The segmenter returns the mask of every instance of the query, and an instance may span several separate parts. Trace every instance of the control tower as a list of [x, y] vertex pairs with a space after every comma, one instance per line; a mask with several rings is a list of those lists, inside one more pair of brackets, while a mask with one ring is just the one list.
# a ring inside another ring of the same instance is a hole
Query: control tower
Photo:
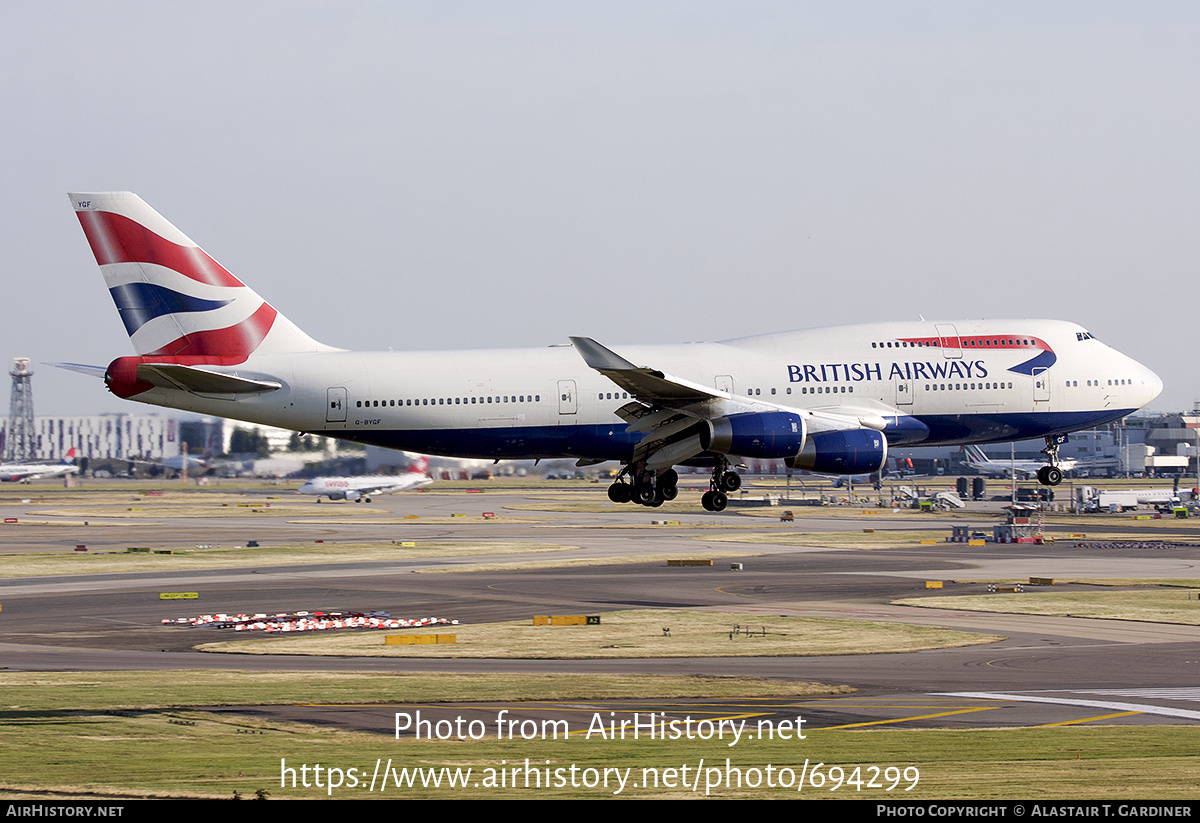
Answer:
[[31, 380], [33, 373], [29, 368], [30, 358], [24, 357], [16, 357], [11, 372], [12, 384], [9, 416], [3, 450], [3, 461], [8, 462], [30, 461], [35, 458], [36, 439], [34, 425], [33, 400]]

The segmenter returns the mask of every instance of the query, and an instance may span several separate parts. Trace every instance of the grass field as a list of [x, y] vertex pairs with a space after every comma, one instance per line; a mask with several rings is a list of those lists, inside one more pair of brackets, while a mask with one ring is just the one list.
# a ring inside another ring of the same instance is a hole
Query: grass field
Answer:
[[[196, 647], [200, 650], [252, 654], [289, 654], [419, 658], [499, 658], [568, 659], [669, 657], [792, 656], [886, 653], [981, 644], [1004, 639], [996, 636], [906, 624], [696, 611], [634, 610], [603, 613], [600, 626], [533, 626], [531, 620], [394, 632], [386, 634], [455, 634], [458, 642], [442, 645], [384, 646], [384, 632], [344, 632], [209, 643]], [[735, 625], [750, 633], [730, 635]]]
[[945, 546], [946, 530], [884, 530], [880, 529], [870, 533], [858, 532], [778, 532], [708, 535], [695, 538], [713, 542], [734, 543], [767, 543], [792, 546], [863, 550], [918, 547], [922, 540], [936, 540], [938, 545]]
[[[794, 697], [798, 716], [805, 702], [848, 690], [841, 687], [769, 679], [627, 675], [272, 673], [169, 671], [164, 672], [0, 673], [0, 797], [134, 797], [251, 797], [259, 790], [273, 798], [372, 797], [365, 787], [380, 763], [396, 770], [384, 797], [498, 799], [637, 797], [980, 799], [1070, 799], [1100, 801], [1195, 799], [1200, 729], [1190, 726], [1107, 726], [949, 730], [888, 727], [808, 729], [806, 739], [744, 740], [734, 746], [715, 740], [498, 739], [491, 733], [478, 740], [394, 740], [389, 728], [363, 733], [214, 711], [212, 707], [302, 703], [415, 706], [452, 701], [568, 700], [577, 712], [600, 700], [728, 696], [748, 701]], [[695, 657], [702, 648], [725, 657], [735, 643], [746, 655], [902, 651], [951, 634], [921, 627], [883, 626], [901, 635], [876, 634], [876, 624], [745, 615], [654, 612], [604, 616], [601, 628], [510, 625], [433, 630], [460, 634], [460, 645], [484, 656], [668, 656], [671, 650]], [[180, 555], [6, 555], [6, 576], [288, 564], [337, 560], [377, 560], [521, 552], [545, 554], [547, 565], [569, 565], [572, 546], [482, 540], [473, 542], [322, 544], [195, 550]], [[257, 502], [280, 489], [266, 482], [220, 481], [221, 487], [181, 501], [171, 498], [108, 500], [47, 486], [37, 504], [62, 511], [154, 506], [153, 516], [190, 517], [189, 511], [213, 511], [222, 502]], [[977, 598], [998, 611], [1013, 611], [1014, 598], [1067, 597], [1038, 604], [1082, 616], [1100, 603], [1123, 619], [1164, 619], [1187, 592], [1140, 591], [1075, 594], [995, 595]], [[720, 537], [722, 541], [864, 548], [916, 545], [923, 532], [800, 534], [738, 517], [757, 533]], [[505, 771], [527, 763], [540, 770], [573, 770], [568, 777], [625, 773], [628, 785], [492, 786]], [[335, 650], [305, 653], [364, 655], [350, 644], [382, 644], [382, 633], [297, 637], [302, 642], [330, 643]], [[336, 769], [342, 785], [281, 786], [281, 778], [317, 764]], [[603, 484], [581, 484], [558, 502], [606, 511]], [[471, 481], [437, 488], [439, 494], [462, 494], [466, 488], [541, 488], [543, 481], [531, 478], [519, 481]], [[764, 779], [769, 773], [815, 774], [825, 786], [770, 787]], [[864, 786], [872, 767], [897, 770], [894, 791]], [[795, 509], [798, 517], [863, 516], [860, 507]], [[325, 516], [371, 516], [370, 509], [298, 503]], [[767, 637], [728, 637], [732, 622], [767, 630]], [[914, 604], [966, 609], [962, 598], [919, 598]], [[934, 523], [963, 518], [987, 521], [995, 515], [907, 515]], [[1086, 526], [1130, 521], [1125, 516], [1055, 521]], [[465, 768], [473, 771], [463, 787], [449, 788], [444, 782]], [[1151, 521], [1154, 526], [1187, 530], [1188, 521]], [[111, 495], [129, 492], [128, 481], [108, 481]], [[722, 785], [706, 791], [714, 766]], [[731, 788], [723, 778], [735, 773], [745, 780]], [[645, 555], [601, 562], [647, 562]], [[987, 635], [963, 635], [972, 642], [989, 642]], [[41, 494], [22, 487], [20, 501]], [[245, 506], [235, 517], [261, 516]], [[1129, 524], [1129, 539], [1137, 539], [1139, 524]], [[904, 771], [920, 776], [912, 790]], [[752, 708], [729, 719], [756, 715]]]
[[[598, 700], [607, 697], [714, 695], [757, 697], [796, 694], [796, 717], [803, 717], [805, 701], [820, 700], [821, 687], [772, 680], [589, 675], [507, 676], [304, 674], [247, 675], [233, 672], [0, 673], [5, 702], [0, 752], [0, 790], [7, 799], [89, 797], [253, 797], [259, 790], [272, 798], [679, 798], [708, 796], [730, 798], [1015, 799], [1112, 801], [1194, 799], [1200, 729], [1188, 726], [1018, 728], [982, 730], [804, 728], [804, 739], [697, 739], [607, 739], [584, 734], [585, 714], [572, 724], [570, 738], [499, 739], [489, 730], [478, 739], [393, 739], [391, 724], [375, 733], [352, 732], [188, 707], [291, 702], [330, 702], [395, 706], [468, 699]], [[385, 769], [388, 784], [369, 789], [373, 774]], [[794, 786], [802, 773], [808, 777], [801, 792]], [[751, 708], [747, 728], [757, 729]], [[449, 787], [451, 777], [466, 785]]]
[[1200, 625], [1200, 594], [1183, 588], [1143, 589], [1133, 591], [1069, 592], [1044, 591], [944, 597], [913, 598], [895, 601], [899, 605], [990, 612], [1081, 617]]
[[79, 553], [66, 551], [58, 553], [4, 554], [5, 577], [28, 577], [52, 575], [72, 575], [195, 569], [207, 569], [278, 565], [285, 566], [337, 562], [362, 562], [429, 558], [429, 559], [525, 553], [549, 553], [574, 551], [577, 547], [554, 544], [483, 539], [476, 541], [415, 541], [413, 546], [400, 546], [401, 541], [282, 544], [251, 548], [240, 546], [203, 548], [187, 547], [151, 547], [171, 550], [173, 554], [156, 554], [141, 552]]

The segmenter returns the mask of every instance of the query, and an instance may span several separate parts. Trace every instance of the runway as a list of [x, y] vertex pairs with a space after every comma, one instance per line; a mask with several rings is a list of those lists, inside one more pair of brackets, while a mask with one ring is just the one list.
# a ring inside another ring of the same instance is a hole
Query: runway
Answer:
[[[69, 551], [76, 542], [96, 549], [168, 545], [327, 541], [329, 561], [314, 564], [0, 579], [0, 658], [8, 671], [145, 670], [179, 669], [498, 672], [613, 672], [737, 674], [851, 685], [855, 695], [758, 705], [764, 717], [802, 712], [818, 727], [905, 723], [916, 727], [1021, 726], [1061, 723], [1194, 724], [1200, 715], [1200, 627], [1112, 620], [999, 614], [894, 606], [890, 601], [924, 595], [924, 580], [946, 580], [941, 595], [983, 593], [988, 580], [1057, 577], [1199, 578], [1200, 549], [1079, 551], [1056, 546], [943, 544], [867, 551], [761, 543], [728, 543], [700, 523], [744, 528], [750, 519], [734, 512], [664, 515], [630, 505], [599, 513], [513, 511], [504, 507], [536, 502], [543, 492], [492, 491], [479, 495], [429, 493], [377, 498], [369, 505], [383, 514], [346, 517], [334, 525], [287, 517], [235, 522], [221, 516], [174, 519], [143, 517], [127, 525], [6, 527], [0, 538], [4, 553]], [[593, 614], [630, 608], [691, 609], [928, 624], [1007, 637], [988, 645], [910, 653], [819, 657], [724, 657], [605, 660], [419, 660], [220, 655], [190, 651], [195, 644], [230, 638], [216, 629], [163, 626], [159, 621], [201, 612], [386, 611], [396, 616], [440, 616], [471, 623], [530, 618], [533, 614]], [[668, 567], [661, 561], [615, 565], [470, 571], [474, 565], [547, 558], [545, 554], [506, 554], [339, 563], [338, 544], [369, 539], [477, 543], [489, 540], [568, 545], [571, 558], [728, 551], [743, 571], [717, 560], [712, 567]], [[249, 710], [379, 732], [394, 706], [338, 708], [269, 707]], [[812, 532], [915, 527], [912, 519], [826, 517], [797, 519], [794, 529]], [[421, 523], [430, 518], [485, 511], [501, 514], [498, 523]], [[4, 502], [3, 516], [31, 519], [46, 505]], [[160, 601], [160, 591], [198, 591], [199, 601]], [[680, 521], [679, 527], [632, 528], [662, 517]], [[354, 504], [327, 504], [325, 519], [334, 519]], [[533, 717], [546, 707], [523, 703], [519, 710]], [[415, 522], [379, 524], [408, 514], [418, 514]], [[471, 708], [457, 705], [429, 708], [463, 714]], [[504, 523], [504, 514], [541, 521]], [[620, 711], [655, 711], [653, 702]], [[456, 573], [427, 573], [451, 566]], [[762, 532], [777, 523], [762, 519]]]

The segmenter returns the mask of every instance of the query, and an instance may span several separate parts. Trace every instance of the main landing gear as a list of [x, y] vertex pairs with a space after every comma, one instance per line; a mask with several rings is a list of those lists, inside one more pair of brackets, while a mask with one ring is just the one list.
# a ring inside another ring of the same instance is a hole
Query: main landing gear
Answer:
[[[608, 489], [608, 497], [615, 503], [635, 502], [648, 507], [660, 507], [664, 502], [674, 500], [678, 495], [678, 473], [673, 469], [667, 469], [659, 474], [645, 469], [635, 470], [626, 469]], [[627, 475], [633, 479], [628, 484], [623, 478]]]
[[[673, 469], [667, 469], [659, 473], [650, 470], [630, 466], [623, 469], [616, 481], [608, 487], [608, 498], [615, 503], [633, 502], [649, 507], [659, 507], [665, 502], [673, 500], [678, 496], [678, 473]], [[719, 455], [717, 465], [713, 472], [709, 491], [704, 494], [701, 501], [705, 510], [713, 512], [723, 511], [728, 505], [728, 494], [741, 488], [742, 482], [737, 472], [732, 470], [727, 459]]]
[[736, 471], [731, 470], [728, 460], [723, 456], [719, 455], [710, 482], [710, 490], [702, 496], [702, 505], [705, 510], [715, 512], [723, 511], [727, 507], [728, 501], [728, 493], [736, 491], [741, 488], [741, 478]]
[[1039, 483], [1046, 486], [1056, 486], [1060, 484], [1063, 478], [1063, 472], [1058, 466], [1058, 453], [1059, 443], [1057, 438], [1052, 436], [1045, 436], [1046, 448], [1041, 451], [1046, 456], [1050, 464], [1039, 469], [1037, 475]]

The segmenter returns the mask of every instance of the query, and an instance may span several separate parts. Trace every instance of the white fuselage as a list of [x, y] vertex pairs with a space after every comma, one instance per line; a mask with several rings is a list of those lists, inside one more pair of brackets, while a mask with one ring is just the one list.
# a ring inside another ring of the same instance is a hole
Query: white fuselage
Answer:
[[78, 473], [78, 467], [67, 464], [39, 464], [35, 463], [25, 464], [0, 464], [0, 481], [7, 482], [13, 482], [59, 476]]
[[[1098, 341], [1076, 324], [1047, 320], [869, 323], [764, 335], [716, 343], [614, 347], [628, 361], [722, 391], [765, 410], [778, 408], [875, 416], [885, 419], [890, 443], [936, 445], [998, 442], [1077, 431], [1116, 419], [1146, 404], [1160, 393], [1163, 384], [1151, 370]], [[361, 353], [337, 351], [252, 356], [237, 367], [213, 367], [211, 371], [282, 384], [278, 390], [250, 395], [206, 394], [156, 387], [130, 398], [138, 401], [414, 451], [458, 457], [521, 458], [568, 456], [590, 459], [626, 459], [640, 436], [614, 412], [634, 398], [592, 367], [569, 345], [537, 349]]]
[[[980, 450], [983, 459], [970, 459], [966, 461], [970, 467], [983, 474], [999, 477], [1015, 476], [1021, 479], [1037, 475], [1038, 471], [1045, 466], [1045, 462], [1026, 460], [991, 460]], [[1057, 464], [1062, 471], [1070, 471], [1076, 467], [1078, 461], [1072, 460], [1059, 460]]]
[[309, 480], [297, 490], [300, 494], [323, 495], [328, 496], [332, 499], [352, 498], [358, 495], [388, 494], [412, 489], [432, 483], [432, 479], [420, 472], [411, 472], [405, 475], [391, 476], [374, 475], [339, 477], [320, 477]]

